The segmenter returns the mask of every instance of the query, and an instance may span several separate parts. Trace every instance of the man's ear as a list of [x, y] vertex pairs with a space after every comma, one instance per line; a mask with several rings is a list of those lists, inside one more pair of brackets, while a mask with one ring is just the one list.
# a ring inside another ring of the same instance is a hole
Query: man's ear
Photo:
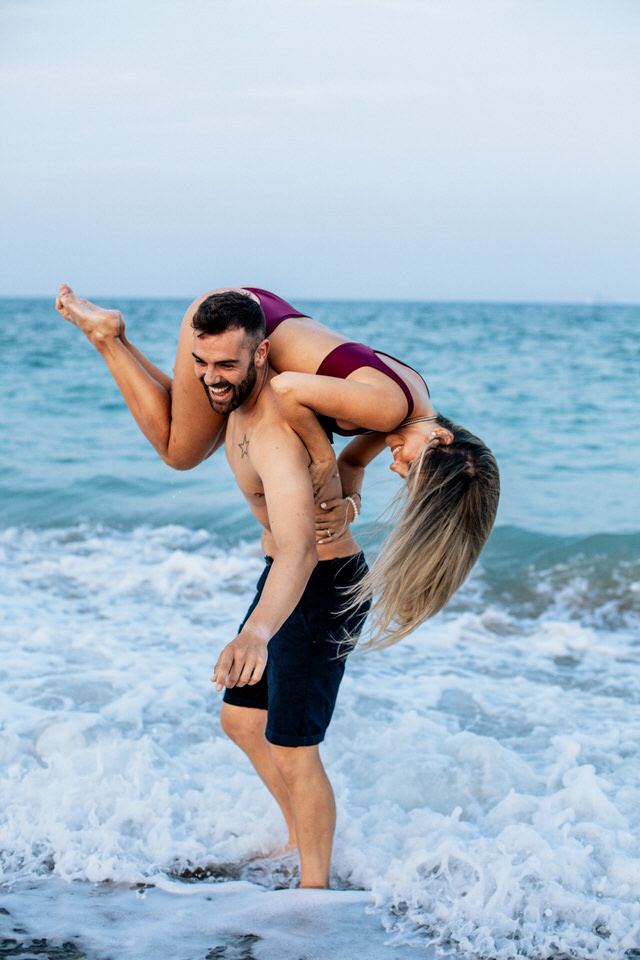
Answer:
[[261, 341], [256, 349], [254, 356], [255, 362], [258, 367], [262, 366], [267, 360], [270, 347], [270, 342], [267, 338]]

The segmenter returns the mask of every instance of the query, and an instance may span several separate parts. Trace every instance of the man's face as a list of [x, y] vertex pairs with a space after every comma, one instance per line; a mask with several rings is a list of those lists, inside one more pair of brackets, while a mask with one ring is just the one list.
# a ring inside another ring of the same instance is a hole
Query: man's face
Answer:
[[256, 352], [244, 331], [237, 329], [213, 336], [194, 334], [194, 346], [193, 353], [196, 375], [203, 385], [210, 405], [215, 412], [221, 415], [226, 415], [240, 406], [251, 394], [257, 379]]

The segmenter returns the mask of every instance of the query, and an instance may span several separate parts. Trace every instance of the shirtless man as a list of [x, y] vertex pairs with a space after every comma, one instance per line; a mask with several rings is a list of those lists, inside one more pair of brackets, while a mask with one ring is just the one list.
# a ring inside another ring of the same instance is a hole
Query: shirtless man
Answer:
[[[282, 810], [289, 831], [288, 848], [299, 847], [302, 887], [328, 887], [335, 818], [335, 803], [332, 789], [320, 758], [318, 744], [322, 741], [331, 718], [344, 668], [344, 646], [339, 645], [346, 637], [357, 637], [367, 610], [343, 613], [344, 591], [361, 577], [367, 566], [350, 531], [330, 543], [316, 543], [313, 492], [308, 469], [310, 457], [299, 438], [283, 418], [270, 385], [274, 374], [268, 363], [269, 341], [265, 339], [264, 316], [256, 298], [236, 291], [220, 291], [202, 299], [193, 314], [193, 354], [196, 372], [213, 411], [228, 418], [217, 445], [225, 444], [226, 455], [240, 489], [263, 529], [262, 547], [268, 559], [253, 602], [237, 636], [222, 650], [212, 676], [217, 690], [226, 689], [220, 718], [224, 732], [245, 752]], [[81, 328], [91, 340], [93, 328], [104, 327], [104, 320], [88, 302], [69, 296], [56, 304], [62, 314]], [[323, 489], [323, 497], [341, 497], [340, 481], [334, 477], [333, 486]]]

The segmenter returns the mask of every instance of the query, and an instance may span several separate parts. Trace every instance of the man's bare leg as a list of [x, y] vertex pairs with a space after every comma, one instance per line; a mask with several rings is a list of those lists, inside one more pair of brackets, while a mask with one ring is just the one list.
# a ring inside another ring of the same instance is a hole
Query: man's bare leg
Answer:
[[140, 429], [165, 462], [177, 469], [187, 469], [196, 465], [212, 453], [225, 421], [211, 410], [193, 369], [192, 352], [191, 307], [185, 316], [180, 333], [174, 380], [149, 361], [126, 337], [123, 318], [119, 311], [105, 309], [79, 297], [67, 285], [61, 285], [55, 308], [68, 320], [81, 329], [103, 357]]
[[242, 707], [227, 703], [223, 703], [220, 717], [222, 728], [229, 738], [245, 752], [263, 782], [278, 804], [285, 820], [288, 832], [288, 838], [285, 850], [292, 850], [297, 846], [295, 825], [291, 801], [287, 787], [274, 762], [271, 746], [266, 739], [265, 734], [267, 719], [267, 710]]
[[301, 865], [301, 887], [314, 888], [325, 888], [329, 887], [331, 857], [336, 819], [335, 799], [332, 788], [321, 761], [318, 746], [297, 747], [293, 748], [271, 745], [274, 762], [288, 789], [292, 804]]

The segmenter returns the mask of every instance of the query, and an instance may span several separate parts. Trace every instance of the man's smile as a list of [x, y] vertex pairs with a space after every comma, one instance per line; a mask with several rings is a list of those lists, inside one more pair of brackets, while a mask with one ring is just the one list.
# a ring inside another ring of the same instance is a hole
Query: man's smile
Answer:
[[232, 385], [228, 383], [222, 383], [222, 384], [207, 386], [210, 393], [217, 397], [220, 397], [230, 390], [232, 389]]

